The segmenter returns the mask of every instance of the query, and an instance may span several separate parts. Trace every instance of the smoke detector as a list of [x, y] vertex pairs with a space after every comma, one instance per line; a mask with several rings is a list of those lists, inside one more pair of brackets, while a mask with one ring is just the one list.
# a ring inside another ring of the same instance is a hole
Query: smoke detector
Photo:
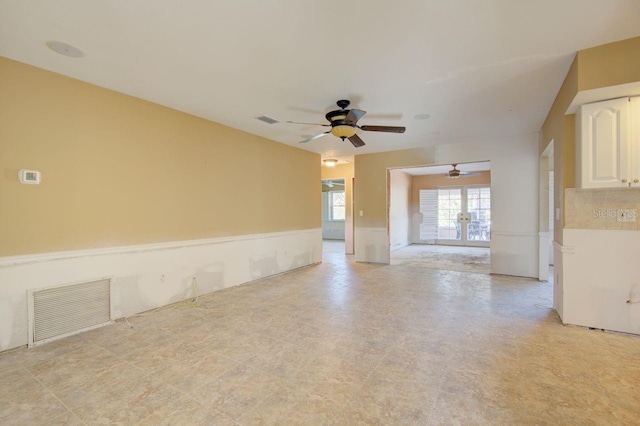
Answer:
[[46, 44], [48, 48], [59, 54], [70, 57], [75, 58], [80, 58], [85, 56], [83, 52], [78, 48], [69, 44], [57, 41], [47, 41]]

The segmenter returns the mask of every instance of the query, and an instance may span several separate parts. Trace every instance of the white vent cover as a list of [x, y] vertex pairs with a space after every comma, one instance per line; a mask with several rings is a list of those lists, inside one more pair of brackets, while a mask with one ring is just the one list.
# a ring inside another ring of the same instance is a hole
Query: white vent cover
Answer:
[[257, 119], [264, 122], [268, 124], [274, 124], [279, 123], [279, 121], [270, 117], [266, 116], [259, 116], [261, 117], [257, 117]]
[[28, 290], [29, 306], [29, 347], [44, 343], [111, 323], [111, 278], [101, 278], [92, 281], [44, 288], [35, 290]]

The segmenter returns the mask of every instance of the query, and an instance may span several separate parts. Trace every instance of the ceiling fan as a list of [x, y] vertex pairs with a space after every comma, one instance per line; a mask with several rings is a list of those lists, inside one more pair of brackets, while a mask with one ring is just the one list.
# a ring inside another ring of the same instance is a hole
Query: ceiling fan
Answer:
[[366, 114], [366, 111], [355, 109], [346, 109], [350, 104], [350, 100], [340, 100], [336, 103], [340, 109], [329, 112], [324, 116], [331, 124], [304, 123], [291, 121], [286, 123], [297, 124], [309, 124], [327, 127], [331, 127], [330, 130], [316, 135], [299, 142], [302, 143], [307, 143], [324, 136], [330, 133], [343, 140], [348, 139], [357, 148], [365, 145], [365, 142], [356, 134], [356, 130], [396, 133], [404, 133], [407, 128], [396, 126], [386, 126], [366, 125], [360, 126], [356, 123]]
[[465, 172], [458, 169], [457, 168], [457, 163], [453, 164], [452, 165], [453, 169], [448, 172], [445, 176], [454, 179], [461, 177], [465, 177], [478, 176], [481, 174], [478, 172]]
[[335, 186], [345, 186], [344, 183], [333, 181], [323, 181], [323, 185], [328, 186], [326, 187], [332, 188]]

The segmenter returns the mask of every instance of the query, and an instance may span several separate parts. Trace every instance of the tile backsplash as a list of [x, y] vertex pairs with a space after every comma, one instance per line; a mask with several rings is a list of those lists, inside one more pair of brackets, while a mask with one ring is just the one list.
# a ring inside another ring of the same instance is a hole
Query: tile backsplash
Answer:
[[[626, 230], [640, 230], [640, 188], [602, 189], [582, 189], [566, 188], [565, 193], [565, 228], [574, 229]], [[635, 216], [635, 222], [629, 221]]]

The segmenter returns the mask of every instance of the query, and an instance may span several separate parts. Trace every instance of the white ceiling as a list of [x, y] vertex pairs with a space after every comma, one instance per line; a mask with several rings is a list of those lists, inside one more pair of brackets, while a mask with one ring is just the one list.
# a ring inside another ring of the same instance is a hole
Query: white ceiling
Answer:
[[[180, 110], [258, 135], [332, 157], [491, 138], [539, 131], [576, 50], [640, 35], [640, 0], [451, 0], [445, 1], [401, 0], [382, 2], [359, 0], [238, 0], [234, 1], [82, 0], [0, 0], [0, 55]], [[320, 127], [286, 124], [269, 125], [255, 119], [263, 114], [281, 121], [325, 122], [323, 115], [341, 98], [351, 99], [353, 106], [369, 112], [358, 124], [406, 125], [406, 134], [386, 134], [358, 131], [368, 145], [359, 149], [330, 135], [301, 146], [296, 142], [325, 130]], [[67, 42], [86, 52], [81, 60], [60, 56], [44, 46], [48, 40]], [[417, 114], [431, 114], [428, 120], [413, 119]]]

